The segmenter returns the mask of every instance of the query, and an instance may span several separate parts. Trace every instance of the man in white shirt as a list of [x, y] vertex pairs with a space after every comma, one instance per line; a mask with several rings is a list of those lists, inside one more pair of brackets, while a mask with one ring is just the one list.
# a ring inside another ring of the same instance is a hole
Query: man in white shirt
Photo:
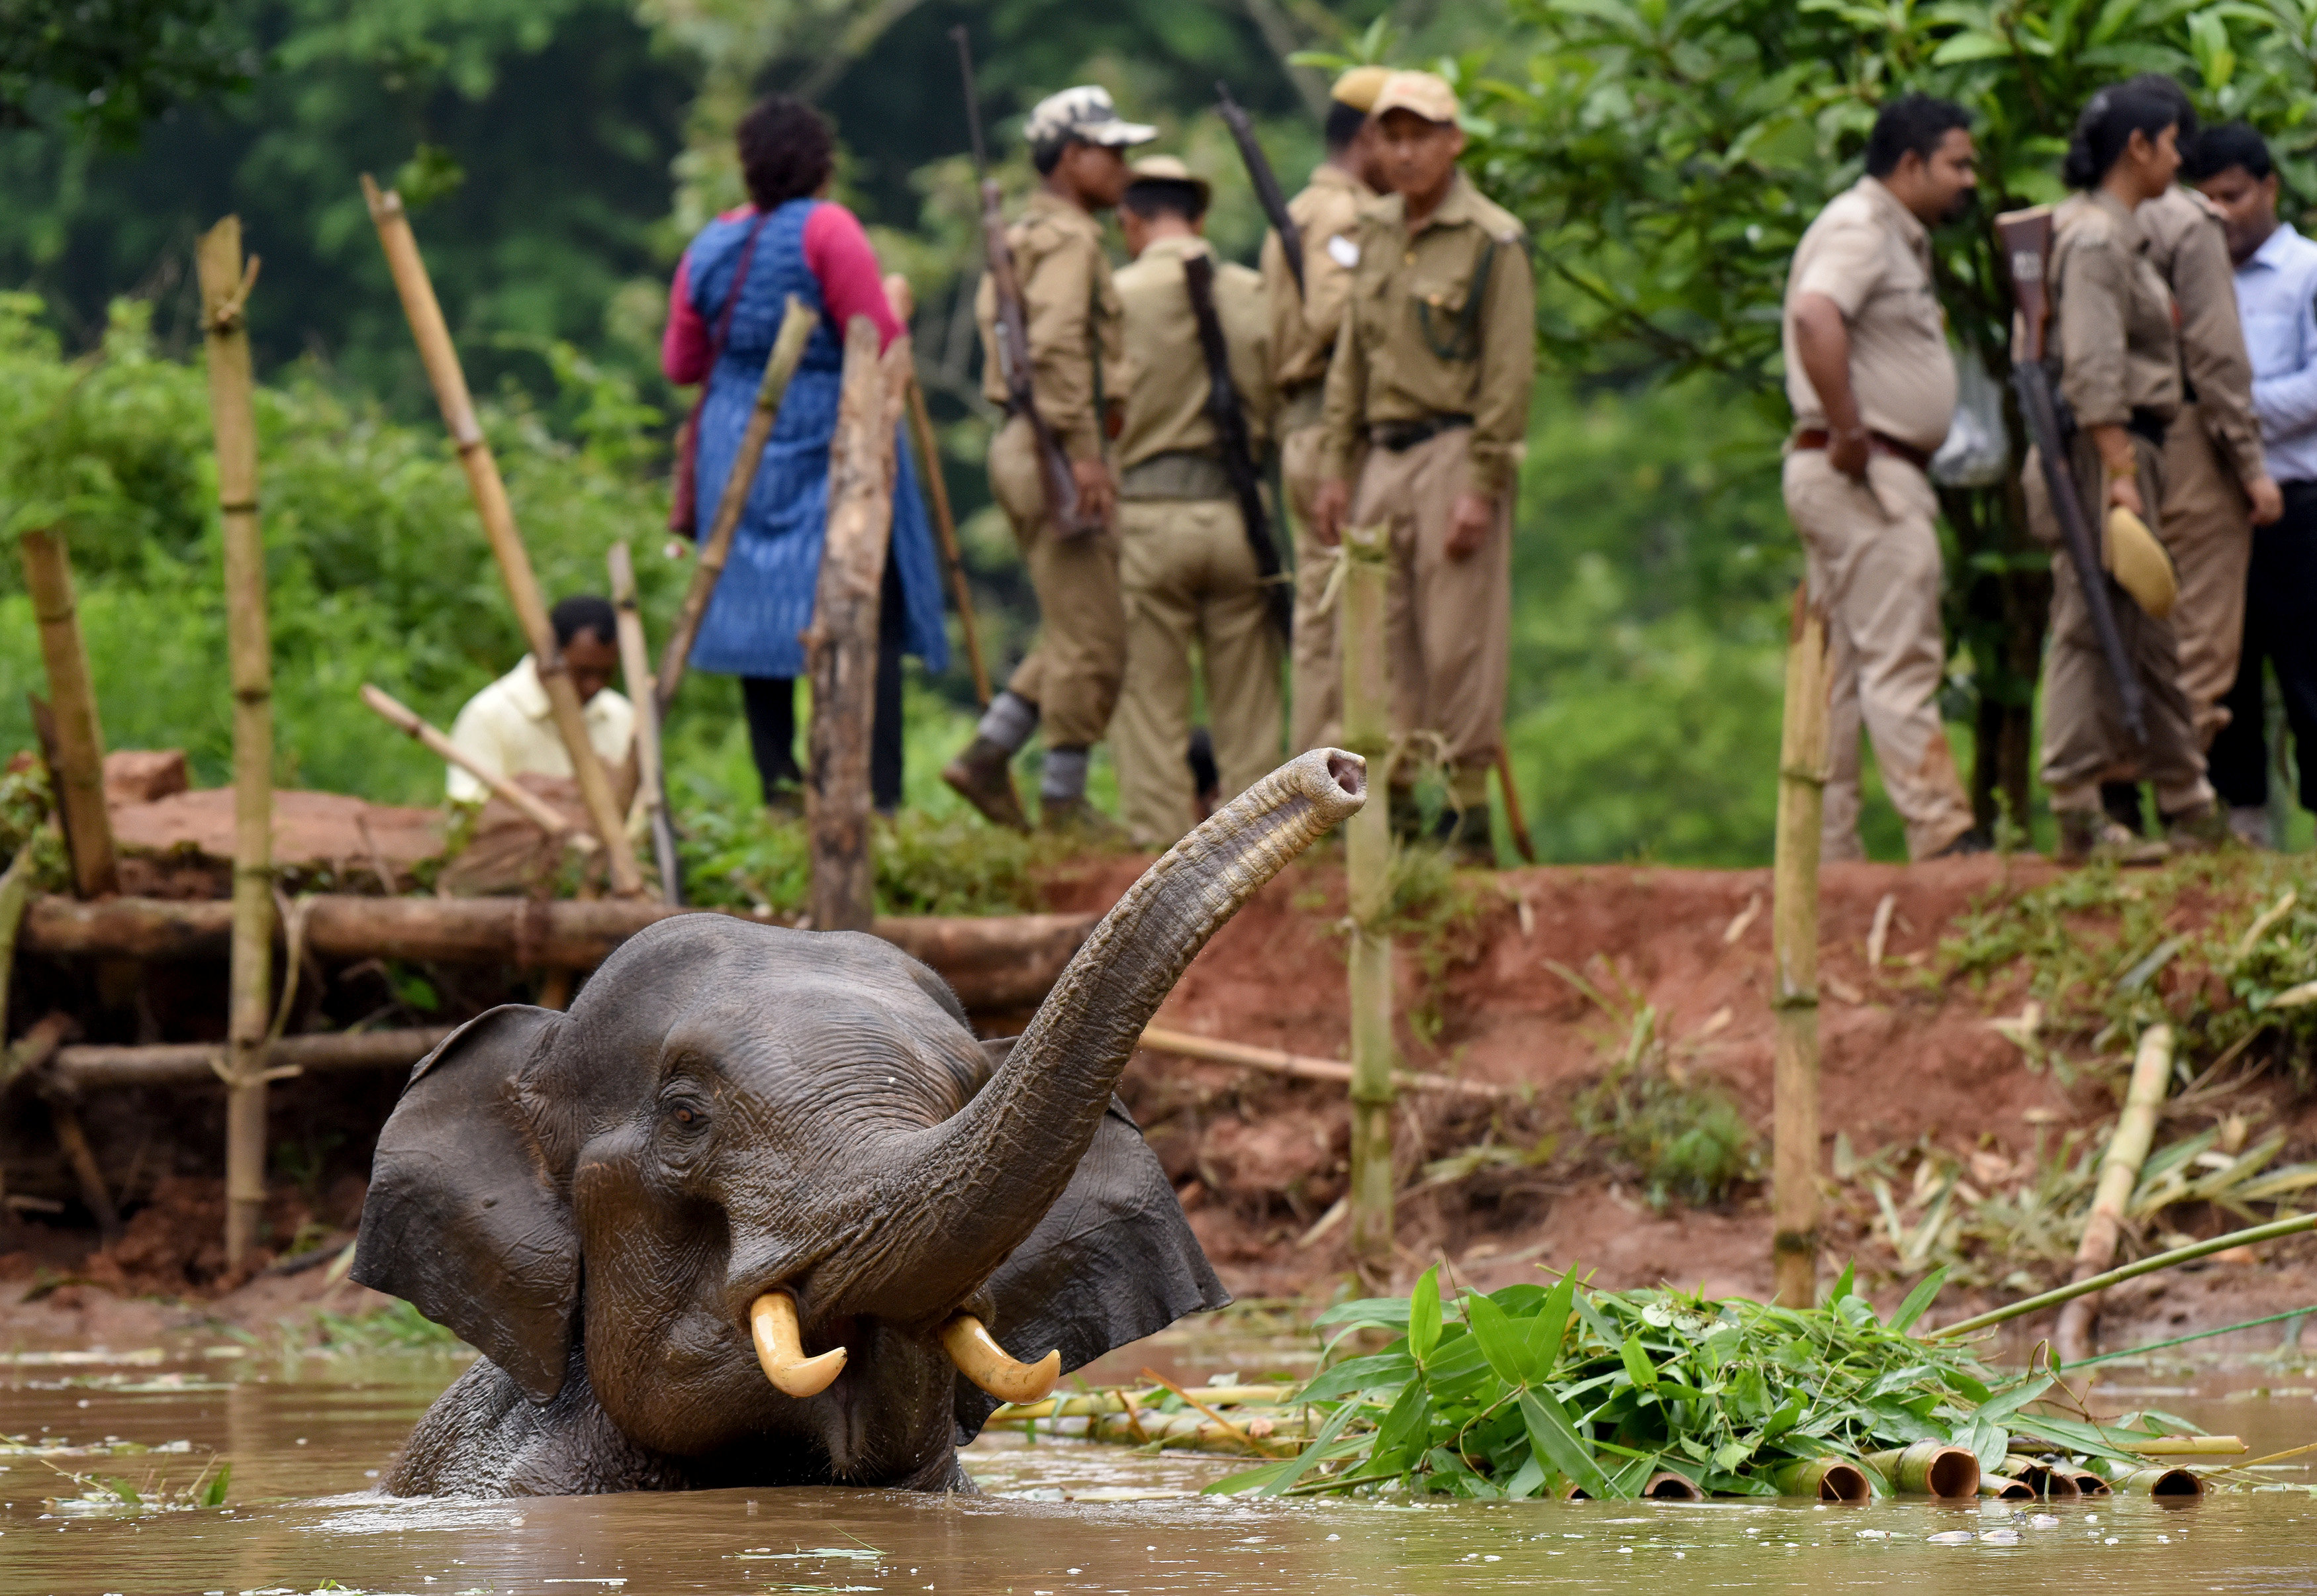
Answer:
[[[514, 668], [474, 695], [460, 712], [450, 732], [452, 743], [487, 769], [509, 778], [529, 774], [570, 780], [573, 767], [551, 716], [549, 701], [532, 656], [527, 652]], [[582, 595], [561, 600], [550, 613], [550, 623], [580, 702], [590, 743], [607, 767], [616, 767], [627, 758], [632, 737], [635, 710], [628, 699], [607, 685], [619, 664], [615, 612], [608, 600]], [[487, 786], [466, 771], [452, 766], [447, 774], [447, 794], [456, 802], [479, 802], [489, 797]]]
[[2197, 137], [2183, 172], [2222, 213], [2235, 273], [2239, 310], [2254, 374], [2252, 399], [2268, 471], [2283, 490], [2282, 518], [2253, 531], [2242, 649], [2235, 685], [2223, 702], [2232, 717], [2212, 742], [2208, 773], [2239, 836], [2263, 847], [2276, 844], [2269, 826], [2263, 663], [2275, 671], [2295, 744], [2303, 807], [2317, 810], [2317, 245], [2277, 217], [2278, 182], [2268, 147], [2256, 130], [2241, 122], [2209, 128]]

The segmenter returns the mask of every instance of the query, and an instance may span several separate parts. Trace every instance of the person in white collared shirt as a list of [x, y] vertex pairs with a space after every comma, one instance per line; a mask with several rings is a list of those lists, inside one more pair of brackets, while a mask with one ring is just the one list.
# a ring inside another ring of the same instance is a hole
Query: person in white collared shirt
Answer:
[[2239, 836], [2259, 846], [2276, 845], [2269, 821], [2263, 664], [2276, 674], [2297, 758], [2299, 798], [2304, 807], [2317, 810], [2317, 245], [2277, 217], [2278, 182], [2268, 147], [2255, 130], [2241, 122], [2208, 128], [2196, 140], [2186, 173], [2221, 212], [2232, 259], [2240, 314], [2254, 374], [2252, 402], [2268, 471], [2283, 490], [2284, 515], [2272, 525], [2254, 528], [2242, 650], [2235, 684], [2223, 703], [2232, 716], [2210, 746], [2209, 774]]
[[[510, 778], [527, 774], [568, 779], [574, 776], [569, 756], [557, 730], [533, 656], [527, 652], [514, 668], [474, 695], [460, 712], [451, 730], [451, 742], [486, 768]], [[614, 607], [602, 596], [582, 596], [562, 599], [550, 613], [550, 622], [569, 676], [581, 700], [589, 741], [608, 767], [626, 760], [633, 735], [634, 712], [631, 703], [607, 684], [619, 664]], [[446, 782], [449, 797], [458, 802], [481, 802], [489, 796], [487, 785], [462, 768], [449, 767]]]

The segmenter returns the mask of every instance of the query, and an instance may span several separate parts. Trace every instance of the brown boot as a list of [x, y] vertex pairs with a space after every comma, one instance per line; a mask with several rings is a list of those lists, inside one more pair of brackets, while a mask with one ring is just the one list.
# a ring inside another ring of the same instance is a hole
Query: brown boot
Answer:
[[2228, 814], [2216, 803], [2209, 802], [2164, 817], [2167, 826], [2166, 839], [2176, 854], [2208, 853], [2235, 844], [2238, 840], [2230, 824]]
[[1011, 776], [1011, 753], [987, 739], [978, 736], [941, 772], [942, 779], [993, 825], [1025, 833], [1031, 829]]
[[1066, 835], [1083, 847], [1110, 851], [1126, 851], [1133, 846], [1128, 831], [1082, 796], [1066, 799], [1042, 798], [1038, 829], [1044, 832]]
[[2170, 856], [2173, 850], [2164, 840], [2139, 838], [2099, 809], [2071, 810], [2058, 812], [2059, 839], [2055, 860], [2064, 865], [2107, 863], [2127, 867], [2160, 865]]

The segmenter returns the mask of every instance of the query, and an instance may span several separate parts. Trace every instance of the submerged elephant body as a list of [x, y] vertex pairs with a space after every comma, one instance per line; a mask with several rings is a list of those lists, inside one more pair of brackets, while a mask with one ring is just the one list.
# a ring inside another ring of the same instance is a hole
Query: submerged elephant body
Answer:
[[666, 919], [629, 941], [597, 972], [568, 1014], [511, 1006], [473, 1020], [420, 1064], [380, 1139], [353, 1272], [357, 1280], [406, 1298], [486, 1355], [424, 1417], [386, 1482], [392, 1493], [494, 1495], [843, 1483], [944, 1490], [964, 1483], [954, 1456], [1006, 1392], [1051, 1381], [1051, 1350], [1065, 1369], [1227, 1300], [1156, 1161], [1111, 1091], [1144, 1025], [1204, 939], [1288, 859], [1362, 802], [1362, 767], [1350, 755], [1311, 754], [1257, 785], [1155, 865], [1095, 931], [1017, 1043], [980, 1044], [939, 977], [890, 945], [865, 936], [788, 931], [709, 915]]

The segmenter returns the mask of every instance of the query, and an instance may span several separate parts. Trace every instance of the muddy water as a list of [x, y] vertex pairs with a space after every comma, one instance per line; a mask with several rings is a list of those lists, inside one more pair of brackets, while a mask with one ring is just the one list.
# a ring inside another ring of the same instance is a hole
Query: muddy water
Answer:
[[[421, 1593], [946, 1592], [1060, 1596], [1132, 1592], [1479, 1592], [1552, 1585], [1573, 1590], [1976, 1592], [1998, 1587], [2098, 1592], [2307, 1592], [2317, 1580], [2317, 1479], [2300, 1461], [2266, 1475], [2280, 1489], [2223, 1493], [2180, 1506], [2115, 1500], [2008, 1515], [1905, 1502], [1846, 1510], [1794, 1504], [1535, 1504], [1394, 1507], [1342, 1502], [1248, 1503], [1194, 1494], [1230, 1465], [1202, 1458], [1143, 1458], [1110, 1447], [988, 1437], [966, 1454], [984, 1496], [939, 1499], [838, 1491], [720, 1493], [490, 1502], [396, 1502], [368, 1495], [380, 1468], [456, 1364], [443, 1358], [265, 1363], [193, 1351], [140, 1363], [0, 1363], [0, 1433], [48, 1449], [0, 1451], [0, 1592], [305, 1592], [325, 1588]], [[2245, 1438], [2256, 1455], [2317, 1439], [2317, 1376], [2272, 1367], [2168, 1381], [2135, 1371], [2102, 1389], [2103, 1405], [2147, 1404]], [[226, 1511], [96, 1510], [59, 1470], [123, 1479], [147, 1499], [192, 1482], [213, 1451], [233, 1462]], [[98, 1453], [108, 1441], [183, 1450]]]

